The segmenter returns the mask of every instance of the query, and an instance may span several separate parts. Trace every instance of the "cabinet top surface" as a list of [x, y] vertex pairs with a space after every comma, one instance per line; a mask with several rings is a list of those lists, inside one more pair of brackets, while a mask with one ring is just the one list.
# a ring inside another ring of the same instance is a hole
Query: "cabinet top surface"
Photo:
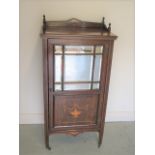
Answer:
[[64, 21], [46, 21], [45, 16], [43, 16], [43, 33], [40, 35], [43, 37], [49, 37], [69, 36], [83, 36], [92, 37], [112, 39], [113, 40], [117, 38], [117, 36], [112, 33], [111, 32], [111, 25], [110, 22], [108, 27], [107, 27], [104, 22], [104, 17], [101, 23], [93, 22], [82, 21], [78, 19], [74, 18]]

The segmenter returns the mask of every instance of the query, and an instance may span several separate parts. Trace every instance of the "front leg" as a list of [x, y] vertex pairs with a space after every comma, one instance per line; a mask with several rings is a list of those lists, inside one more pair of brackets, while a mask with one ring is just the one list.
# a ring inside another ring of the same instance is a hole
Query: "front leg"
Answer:
[[50, 150], [51, 150], [51, 148], [49, 144], [49, 135], [46, 135], [45, 138], [45, 144], [47, 149]]
[[103, 135], [103, 129], [100, 129], [99, 134], [99, 135], [98, 147], [100, 147], [102, 143]]

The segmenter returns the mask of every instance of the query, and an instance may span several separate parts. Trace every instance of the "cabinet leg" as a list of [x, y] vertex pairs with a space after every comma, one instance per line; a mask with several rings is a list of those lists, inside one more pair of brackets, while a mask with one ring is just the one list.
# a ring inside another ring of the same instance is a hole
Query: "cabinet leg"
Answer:
[[49, 145], [49, 135], [46, 135], [45, 138], [45, 144], [47, 149], [50, 150], [51, 150], [51, 147]]
[[99, 132], [99, 136], [98, 147], [100, 147], [102, 143], [103, 135], [103, 130], [102, 128]]

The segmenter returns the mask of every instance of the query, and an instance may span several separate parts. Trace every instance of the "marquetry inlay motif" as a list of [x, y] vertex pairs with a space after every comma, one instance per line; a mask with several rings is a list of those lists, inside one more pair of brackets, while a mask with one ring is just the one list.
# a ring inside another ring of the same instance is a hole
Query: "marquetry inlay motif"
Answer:
[[76, 109], [73, 110], [75, 111], [71, 111], [70, 114], [75, 118], [80, 117], [78, 116], [82, 113]]
[[70, 113], [74, 118], [78, 118], [81, 114], [80, 108], [78, 104], [75, 102], [72, 103], [73, 107], [72, 105]]

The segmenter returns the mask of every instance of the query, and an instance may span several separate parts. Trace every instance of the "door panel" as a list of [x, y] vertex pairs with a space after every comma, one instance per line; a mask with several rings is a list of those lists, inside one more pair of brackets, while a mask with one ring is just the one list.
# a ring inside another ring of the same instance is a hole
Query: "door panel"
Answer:
[[82, 125], [86, 126], [91, 125], [96, 125], [97, 118], [98, 104], [98, 95], [75, 95], [77, 96], [71, 95], [68, 95], [64, 96], [55, 96], [54, 99], [54, 127], [69, 126], [77, 126]]

